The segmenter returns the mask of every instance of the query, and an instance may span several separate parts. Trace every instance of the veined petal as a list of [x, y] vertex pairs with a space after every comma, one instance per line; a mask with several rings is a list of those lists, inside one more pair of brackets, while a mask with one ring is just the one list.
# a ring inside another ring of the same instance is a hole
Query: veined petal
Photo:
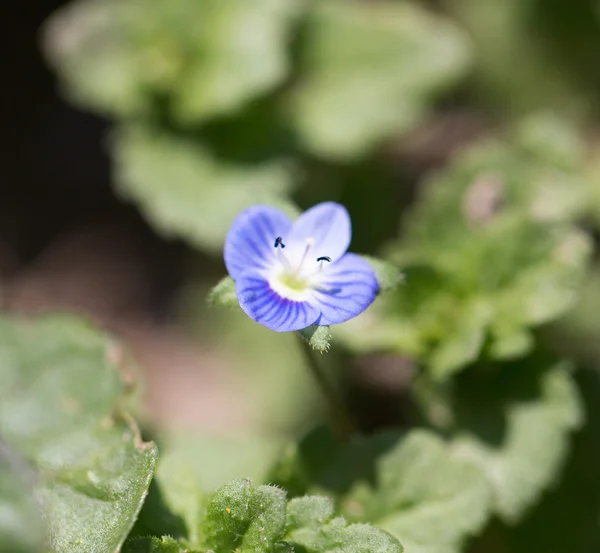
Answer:
[[318, 309], [313, 305], [305, 301], [295, 301], [281, 297], [270, 286], [263, 271], [259, 269], [249, 269], [240, 274], [236, 280], [236, 292], [241, 308], [254, 320], [272, 330], [281, 332], [298, 330], [308, 327], [316, 321], [319, 315]]
[[328, 325], [342, 323], [362, 313], [374, 300], [379, 289], [379, 285], [374, 272], [370, 264], [356, 254], [348, 253], [335, 263], [331, 265], [323, 276], [315, 293], [315, 306], [321, 311], [321, 316], [318, 321], [318, 325]]
[[290, 255], [292, 259], [301, 258], [306, 248], [307, 240], [314, 240], [314, 244], [310, 250], [310, 255], [314, 262], [319, 257], [327, 256], [333, 261], [343, 256], [349, 246], [351, 239], [351, 224], [350, 217], [345, 207], [333, 202], [324, 202], [313, 207], [303, 213], [295, 220], [287, 237]]
[[292, 224], [288, 216], [278, 209], [268, 206], [258, 205], [248, 208], [236, 217], [226, 237], [224, 249], [224, 258], [226, 267], [229, 274], [235, 281], [244, 270], [255, 267], [262, 268], [266, 267], [273, 258], [275, 254], [274, 242], [277, 237], [287, 235]]

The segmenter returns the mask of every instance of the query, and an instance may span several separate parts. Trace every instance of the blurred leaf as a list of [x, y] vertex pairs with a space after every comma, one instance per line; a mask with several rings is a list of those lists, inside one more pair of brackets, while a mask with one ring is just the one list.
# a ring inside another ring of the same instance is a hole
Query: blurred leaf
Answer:
[[132, 527], [146, 495], [156, 460], [156, 449], [153, 444], [142, 442], [132, 420], [120, 409], [130, 386], [121, 375], [119, 364], [122, 353], [120, 347], [105, 336], [72, 317], [53, 316], [30, 321], [0, 316], [0, 432], [7, 444], [31, 465], [37, 474], [36, 495], [40, 502], [49, 528], [50, 550], [62, 553], [118, 550]]
[[329, 431], [321, 430], [308, 435], [294, 452], [290, 450], [273, 472], [273, 480], [287, 488], [294, 495], [313, 493], [335, 497], [341, 512], [350, 521], [370, 522], [397, 536], [410, 553], [434, 553], [459, 552], [465, 539], [482, 528], [488, 517], [491, 499], [488, 485], [477, 467], [471, 463], [454, 458], [449, 448], [432, 433], [420, 430], [411, 432], [403, 438], [395, 433], [387, 433], [368, 438], [356, 438], [346, 446], [336, 442]]
[[291, 26], [301, 5], [297, 0], [257, 0], [251, 4], [243, 0], [198, 1], [192, 0], [153, 1], [137, 0], [80, 0], [55, 13], [46, 25], [45, 48], [49, 59], [58, 71], [68, 95], [80, 105], [108, 115], [123, 117], [148, 113], [157, 99], [166, 99], [171, 113], [178, 122], [185, 124], [197, 123], [214, 116], [233, 112], [255, 97], [268, 91], [281, 82], [288, 74], [287, 45]]
[[331, 344], [331, 339], [332, 337], [330, 327], [325, 325], [320, 326], [318, 325], [312, 325], [299, 331], [300, 336], [309, 344], [311, 348], [321, 353], [325, 353], [329, 351]]
[[[483, 368], [473, 368], [460, 374], [441, 395], [434, 394], [422, 380], [417, 382], [416, 390], [430, 421], [451, 429], [454, 433], [452, 448], [453, 455], [479, 464], [493, 490], [494, 511], [506, 522], [512, 524], [520, 520], [548, 487], [557, 481], [569, 449], [571, 435], [582, 423], [582, 409], [581, 400], [570, 372], [570, 365], [563, 363], [554, 363], [544, 358], [528, 357], [524, 360]], [[439, 413], [449, 413], [443, 418], [439, 420]]]
[[403, 282], [403, 275], [398, 266], [392, 263], [370, 256], [364, 256], [360, 256], [371, 264], [376, 275], [380, 288], [380, 292], [386, 292], [394, 289]]
[[597, 373], [587, 370], [577, 372], [576, 377], [586, 405], [586, 425], [576, 434], [572, 453], [560, 484], [554, 488], [541, 505], [526, 519], [524, 523], [510, 534], [511, 550], [517, 553], [524, 553], [535, 550], [550, 553], [561, 553], [568, 550], [574, 553], [590, 553], [600, 549], [600, 460], [600, 379]]
[[583, 147], [576, 137], [553, 118], [534, 118], [523, 121], [509, 140], [488, 140], [462, 152], [450, 166], [430, 179], [408, 220], [405, 237], [389, 248], [390, 258], [404, 268], [405, 284], [376, 304], [365, 315], [340, 327], [340, 339], [355, 351], [392, 350], [418, 359], [440, 380], [478, 360], [482, 353], [492, 358], [503, 359], [524, 355], [532, 346], [530, 328], [556, 319], [574, 305], [592, 250], [591, 239], [572, 223], [584, 213], [588, 188], [583, 175]]
[[44, 541], [44, 534], [41, 516], [34, 501], [32, 486], [27, 484], [29, 470], [16, 455], [0, 443], [0, 553], [34, 553], [43, 551]]
[[449, 22], [410, 3], [379, 2], [375, 5], [337, 0], [325, 0], [314, 4], [306, 25], [301, 62], [304, 73], [292, 100], [292, 116], [302, 143], [308, 150], [323, 156], [346, 159], [360, 155], [383, 139], [412, 128], [421, 120], [433, 95], [458, 80], [468, 66], [469, 50], [465, 35]]
[[226, 307], [234, 309], [240, 309], [239, 302], [236, 293], [235, 283], [231, 277], [227, 276], [222, 279], [210, 292], [208, 298], [209, 304], [220, 307]]
[[485, 553], [492, 550], [498, 553], [529, 553], [533, 551], [543, 551], [547, 553], [594, 553], [600, 549], [600, 447], [600, 378], [595, 371], [580, 367], [574, 375], [579, 389], [585, 401], [586, 423], [574, 436], [573, 447], [560, 480], [555, 479], [551, 487], [544, 495], [535, 509], [529, 511], [519, 524], [497, 522], [489, 526], [482, 536], [478, 537], [469, 549], [470, 553]]
[[226, 234], [235, 217], [246, 208], [255, 204], [269, 204], [293, 212], [292, 208], [286, 205], [284, 195], [291, 189], [291, 175], [283, 164], [274, 162], [260, 166], [230, 164], [214, 158], [194, 143], [140, 128], [125, 128], [116, 134], [111, 147], [115, 158], [115, 179], [123, 196], [139, 204], [140, 208], [158, 230], [165, 234], [181, 237], [200, 248], [218, 251], [222, 248]]

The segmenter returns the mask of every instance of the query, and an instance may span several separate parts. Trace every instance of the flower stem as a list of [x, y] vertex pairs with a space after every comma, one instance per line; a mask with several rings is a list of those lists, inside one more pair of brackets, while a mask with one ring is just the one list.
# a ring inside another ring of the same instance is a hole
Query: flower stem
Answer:
[[345, 441], [352, 435], [357, 432], [356, 426], [346, 407], [323, 371], [322, 365], [309, 344], [298, 334], [301, 350], [307, 366], [321, 391], [328, 405], [331, 419], [331, 423], [340, 440]]

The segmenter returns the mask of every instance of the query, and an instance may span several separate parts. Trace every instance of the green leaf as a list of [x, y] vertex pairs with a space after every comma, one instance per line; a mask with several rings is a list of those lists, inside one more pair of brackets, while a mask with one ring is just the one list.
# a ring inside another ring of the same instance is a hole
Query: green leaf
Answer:
[[217, 551], [231, 551], [237, 549], [241, 552], [269, 553], [284, 533], [286, 514], [286, 492], [273, 486], [264, 486], [252, 487], [249, 479], [238, 479], [224, 486], [218, 490], [208, 505], [205, 525], [203, 529], [206, 546]]
[[0, 553], [32, 553], [41, 551], [44, 544], [44, 531], [40, 514], [34, 501], [32, 483], [27, 481], [33, 478], [27, 466], [11, 451], [0, 443]]
[[360, 553], [366, 551], [371, 553], [388, 552], [402, 553], [403, 549], [397, 540], [390, 535], [367, 524], [348, 524], [342, 517], [334, 518], [334, 507], [332, 501], [324, 497], [306, 496], [293, 499], [289, 502], [287, 510], [286, 541], [292, 545], [294, 551], [300, 550], [309, 553], [331, 552], [336, 553]]
[[227, 232], [235, 217], [246, 208], [255, 204], [270, 204], [291, 212], [295, 210], [283, 199], [291, 187], [291, 176], [283, 164], [274, 162], [268, 164], [255, 166], [234, 165], [215, 158], [195, 143], [157, 132], [137, 127], [121, 129], [114, 137], [112, 149], [115, 160], [115, 178], [121, 192], [126, 198], [136, 202], [144, 213], [157, 229], [167, 235], [181, 237], [199, 248], [220, 252]]
[[247, 435], [236, 437], [213, 436], [194, 432], [170, 432], [160, 440], [162, 455], [148, 498], [140, 515], [135, 534], [140, 536], [167, 534], [185, 539], [192, 544], [199, 545], [206, 503], [212, 493], [235, 478], [241, 476], [259, 481], [265, 480], [269, 468], [280, 453], [282, 446], [277, 440], [258, 435]]
[[478, 464], [492, 486], [495, 512], [507, 523], [519, 521], [530, 507], [538, 501], [543, 491], [558, 479], [569, 450], [571, 434], [582, 424], [582, 408], [580, 396], [571, 376], [569, 363], [548, 364], [547, 360], [528, 358], [523, 361], [501, 366], [489, 374], [481, 374], [470, 371], [461, 376], [451, 397], [457, 432], [452, 448], [455, 455]]
[[325, 353], [329, 351], [332, 337], [330, 327], [325, 325], [312, 325], [299, 331], [300, 336], [309, 344], [311, 348], [321, 353]]
[[403, 282], [403, 275], [398, 266], [393, 263], [370, 256], [363, 255], [362, 258], [371, 264], [376, 275], [380, 288], [380, 292], [385, 292], [394, 290], [397, 286]]
[[346, 159], [359, 155], [391, 135], [411, 129], [421, 120], [433, 95], [454, 82], [464, 73], [469, 61], [469, 50], [465, 35], [451, 23], [412, 4], [404, 3], [380, 2], [376, 7], [337, 0], [326, 0], [314, 4], [306, 25], [302, 54], [303, 75], [299, 89], [294, 91], [291, 115], [302, 143], [310, 151], [320, 155]]
[[214, 306], [231, 308], [232, 309], [240, 309], [239, 302], [236, 293], [236, 287], [235, 283], [231, 277], [227, 276], [222, 279], [210, 292], [208, 298], [209, 303]]
[[270, 90], [281, 82], [289, 71], [286, 47], [292, 25], [301, 6], [297, 0], [257, 0], [250, 5], [244, 0], [222, 0], [218, 2], [200, 2], [193, 0], [175, 0], [167, 2], [147, 2], [143, 0], [86, 0], [73, 3], [54, 14], [46, 26], [44, 45], [48, 58], [57, 70], [68, 96], [78, 104], [111, 116], [125, 117], [144, 114], [158, 108], [156, 99], [161, 98], [174, 118], [184, 124], [198, 123], [214, 116], [232, 113], [254, 98]]
[[487, 520], [491, 504], [490, 489], [479, 469], [471, 463], [456, 459], [448, 446], [430, 432], [414, 431], [404, 437], [392, 432], [368, 438], [356, 438], [347, 445], [338, 444], [328, 431], [322, 430], [311, 434], [300, 444], [295, 452], [290, 453], [274, 471], [272, 480], [286, 487], [295, 495], [314, 493], [334, 497], [342, 513], [349, 521], [370, 522], [397, 537], [408, 551], [419, 553], [459, 552], [466, 538], [481, 529]]
[[201, 553], [197, 550], [194, 550], [187, 547], [169, 536], [166, 536], [161, 538], [153, 537], [136, 538], [128, 541], [125, 546], [124, 553]]
[[122, 409], [131, 386], [121, 373], [119, 364], [123, 356], [120, 347], [106, 336], [71, 316], [50, 316], [34, 321], [2, 316], [0, 323], [0, 428], [4, 440], [36, 473], [36, 495], [40, 502], [48, 528], [50, 550], [62, 553], [118, 550], [131, 529], [144, 500], [154, 469], [157, 454], [154, 444], [142, 442], [134, 423]]
[[365, 551], [376, 553], [402, 553], [402, 547], [392, 536], [367, 524], [349, 524], [341, 517], [335, 517], [332, 502], [326, 498], [314, 497], [304, 497], [287, 502], [285, 491], [275, 486], [263, 486], [253, 487], [248, 479], [233, 481], [218, 490], [208, 505], [204, 530], [205, 547], [218, 553], [227, 553], [231, 551], [265, 553], [291, 553], [295, 551], [306, 553], [357, 553]]

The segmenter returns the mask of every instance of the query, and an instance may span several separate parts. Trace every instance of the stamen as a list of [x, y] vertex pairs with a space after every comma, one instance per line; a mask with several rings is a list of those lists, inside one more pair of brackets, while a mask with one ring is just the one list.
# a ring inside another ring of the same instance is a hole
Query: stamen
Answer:
[[306, 246], [303, 254], [299, 264], [296, 269], [295, 274], [298, 275], [306, 259], [308, 252], [310, 249], [314, 244], [314, 239], [312, 238], [307, 238], [306, 241]]
[[283, 240], [281, 236], [280, 236], [275, 239], [274, 247], [276, 248], [280, 245], [282, 249], [286, 247], [285, 246], [282, 241]]
[[324, 261], [331, 262], [331, 258], [328, 256], [324, 256], [317, 258], [317, 262], [318, 262]]

